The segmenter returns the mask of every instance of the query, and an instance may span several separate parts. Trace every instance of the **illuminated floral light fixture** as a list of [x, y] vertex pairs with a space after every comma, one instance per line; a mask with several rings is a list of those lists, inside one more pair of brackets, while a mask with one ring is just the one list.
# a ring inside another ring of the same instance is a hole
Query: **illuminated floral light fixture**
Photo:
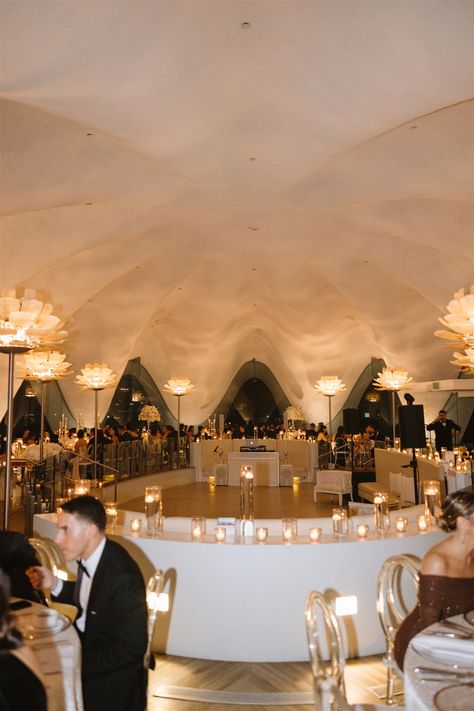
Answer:
[[462, 371], [468, 374], [474, 374], [474, 348], [468, 348], [462, 353], [456, 351], [453, 355], [455, 360], [449, 362], [462, 369]]
[[324, 375], [314, 384], [314, 388], [320, 393], [324, 395], [328, 398], [329, 408], [329, 423], [328, 421], [329, 439], [331, 440], [332, 436], [331, 423], [332, 418], [331, 411], [331, 401], [332, 397], [346, 389], [346, 387], [338, 376], [328, 376]]
[[394, 446], [396, 436], [395, 415], [395, 392], [405, 387], [405, 386], [414, 379], [408, 376], [406, 369], [385, 367], [382, 370], [373, 381], [374, 387], [379, 390], [384, 390], [391, 391], [392, 395], [392, 430], [393, 444]]
[[454, 296], [447, 306], [449, 314], [439, 320], [443, 325], [451, 329], [451, 331], [440, 330], [435, 331], [434, 335], [450, 342], [449, 345], [454, 348], [465, 348], [464, 353], [458, 352], [454, 353], [455, 360], [450, 362], [460, 368], [467, 373], [474, 373], [474, 284], [470, 289], [469, 293], [465, 293], [464, 289], [460, 289]]
[[180, 401], [183, 396], [190, 393], [194, 388], [194, 387], [189, 378], [178, 376], [174, 376], [167, 381], [164, 385], [164, 390], [169, 394], [171, 394], [177, 397], [178, 404], [177, 419], [178, 456], [178, 460], [179, 458], [180, 430]]
[[49, 382], [65, 378], [73, 372], [67, 369], [72, 365], [65, 361], [66, 355], [57, 351], [34, 351], [23, 355], [23, 361], [20, 365], [20, 377], [32, 381], [37, 381], [41, 383], [41, 398], [40, 402], [41, 408], [40, 439], [40, 463], [43, 459], [44, 414], [45, 402], [45, 385]]
[[94, 456], [94, 477], [97, 481], [97, 453], [98, 437], [97, 435], [99, 427], [98, 420], [98, 392], [115, 386], [117, 381], [117, 376], [111, 368], [106, 363], [87, 363], [81, 370], [81, 374], [76, 376], [75, 382], [84, 390], [93, 390], [95, 398], [94, 402], [95, 406], [95, 419]]
[[5, 474], [4, 521], [4, 530], [8, 528], [10, 497], [13, 414], [13, 389], [14, 361], [15, 355], [25, 353], [34, 349], [63, 341], [67, 336], [67, 331], [61, 330], [63, 323], [60, 318], [53, 315], [53, 305], [39, 300], [35, 291], [29, 289], [25, 289], [22, 296], [17, 295], [16, 290], [13, 288], [0, 291], [0, 352], [9, 355], [7, 398], [7, 430]]

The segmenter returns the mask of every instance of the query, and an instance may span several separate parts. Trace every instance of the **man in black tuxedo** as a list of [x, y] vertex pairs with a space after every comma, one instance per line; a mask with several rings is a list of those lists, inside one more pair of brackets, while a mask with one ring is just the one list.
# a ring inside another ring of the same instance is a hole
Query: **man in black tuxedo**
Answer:
[[427, 431], [435, 431], [435, 441], [436, 449], [439, 453], [444, 446], [448, 451], [452, 451], [453, 447], [453, 430], [459, 433], [461, 429], [460, 426], [453, 421], [447, 418], [447, 414], [445, 410], [440, 410], [436, 419], [431, 423], [427, 425]]
[[102, 503], [91, 496], [81, 496], [66, 502], [58, 512], [56, 541], [68, 560], [78, 560], [79, 571], [76, 583], [58, 581], [49, 569], [35, 566], [29, 569], [28, 574], [34, 587], [38, 589], [49, 588], [57, 600], [74, 604], [80, 609], [75, 624], [81, 638], [83, 651], [82, 674], [85, 711], [142, 711], [146, 708], [147, 674], [143, 664], [147, 643], [147, 611], [143, 577], [138, 566], [125, 549], [105, 536], [106, 515]]

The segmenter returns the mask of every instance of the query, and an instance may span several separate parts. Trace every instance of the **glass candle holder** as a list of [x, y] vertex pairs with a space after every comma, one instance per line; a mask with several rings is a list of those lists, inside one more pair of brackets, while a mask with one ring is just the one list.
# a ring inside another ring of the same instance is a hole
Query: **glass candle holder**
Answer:
[[369, 530], [369, 526], [366, 524], [359, 524], [357, 527], [357, 536], [362, 539], [366, 539], [368, 536]]
[[160, 486], [151, 486], [145, 488], [145, 511], [147, 535], [151, 536], [160, 535], [163, 529], [162, 502], [162, 492]]
[[81, 496], [90, 494], [90, 480], [86, 479], [81, 479], [75, 482], [74, 491], [74, 496]]
[[240, 512], [242, 521], [253, 520], [254, 515], [253, 510], [253, 489], [254, 477], [252, 467], [244, 465], [246, 466], [241, 466], [240, 477]]
[[201, 541], [205, 535], [206, 529], [206, 521], [205, 517], [201, 516], [191, 517], [191, 537], [193, 541]]
[[114, 529], [117, 523], [118, 511], [116, 502], [105, 502], [104, 507], [106, 515], [106, 524], [109, 529]]
[[135, 518], [130, 521], [130, 529], [133, 533], [137, 533], [140, 532], [142, 525], [142, 520], [138, 518]]
[[428, 522], [426, 516], [423, 514], [418, 516], [417, 523], [418, 530], [421, 532], [424, 532], [428, 530]]
[[225, 542], [226, 538], [226, 528], [223, 526], [217, 526], [215, 529], [215, 539], [217, 543], [221, 543]]
[[55, 502], [57, 510], [62, 508], [62, 505], [68, 501], [68, 498], [64, 497], [57, 497]]
[[333, 535], [338, 536], [346, 536], [348, 532], [348, 524], [347, 513], [344, 508], [334, 508], [332, 511]]
[[256, 538], [259, 543], [263, 543], [267, 541], [268, 535], [268, 528], [264, 527], [258, 527], [256, 530]]
[[436, 524], [438, 518], [440, 514], [441, 506], [441, 498], [440, 481], [432, 480], [432, 481], [423, 481], [423, 490], [425, 510], [425, 515], [431, 524]]
[[216, 480], [214, 475], [209, 475], [208, 480], [209, 489], [211, 492], [215, 491]]
[[309, 536], [311, 543], [316, 543], [320, 542], [321, 537], [322, 533], [322, 529], [319, 527], [313, 527], [309, 529]]
[[376, 528], [379, 531], [384, 531], [390, 529], [390, 516], [388, 506], [388, 496], [383, 492], [374, 493], [374, 516]]
[[293, 542], [297, 536], [297, 519], [293, 517], [284, 517], [282, 520], [282, 535], [284, 542], [289, 543]]
[[395, 528], [398, 533], [403, 533], [406, 531], [408, 523], [408, 519], [405, 517], [397, 517], [395, 524]]

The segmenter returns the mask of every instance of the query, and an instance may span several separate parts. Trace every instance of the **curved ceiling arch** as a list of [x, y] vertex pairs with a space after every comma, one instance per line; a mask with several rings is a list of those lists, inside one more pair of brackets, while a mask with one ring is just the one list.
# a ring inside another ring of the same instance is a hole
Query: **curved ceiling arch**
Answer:
[[[51, 301], [71, 316], [71, 337], [64, 347], [76, 371], [91, 360], [106, 360], [120, 376], [130, 359], [140, 357], [159, 389], [173, 375], [186, 374], [195, 385], [195, 394], [183, 403], [187, 421], [199, 423], [216, 409], [235, 373], [253, 358], [268, 365], [287, 397], [313, 421], [325, 419], [325, 401], [314, 397], [313, 382], [323, 374], [338, 374], [350, 390], [371, 358], [406, 367], [416, 380], [451, 378], [458, 374], [432, 333], [454, 291], [473, 282], [474, 88], [472, 40], [474, 5], [458, 0], [447, 3], [393, 1], [376, 6], [369, 2], [218, 2], [214, 0], [134, 3], [18, 0], [1, 4], [0, 152], [2, 161], [0, 287], [24, 286], [48, 291]], [[75, 414], [93, 409], [88, 396], [67, 380], [63, 385], [67, 401]], [[343, 394], [334, 399], [335, 412], [345, 403]], [[2, 381], [7, 366], [0, 358]], [[6, 395], [0, 388], [0, 411]]]

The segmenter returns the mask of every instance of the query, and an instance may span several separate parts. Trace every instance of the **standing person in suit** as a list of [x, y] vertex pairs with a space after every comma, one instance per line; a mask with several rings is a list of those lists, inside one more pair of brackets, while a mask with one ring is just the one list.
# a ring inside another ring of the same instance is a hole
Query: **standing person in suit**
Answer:
[[436, 449], [439, 453], [444, 446], [448, 451], [452, 451], [453, 447], [453, 430], [459, 433], [461, 429], [460, 426], [453, 421], [447, 418], [447, 414], [445, 410], [440, 410], [436, 419], [431, 423], [427, 425], [427, 431], [435, 431], [435, 441]]
[[77, 583], [58, 581], [49, 569], [36, 566], [29, 569], [28, 574], [33, 586], [38, 589], [49, 588], [57, 600], [74, 604], [79, 608], [76, 626], [82, 641], [82, 674], [85, 711], [103, 711], [110, 708], [116, 711], [142, 711], [146, 708], [147, 674], [143, 664], [147, 643], [147, 610], [143, 577], [136, 563], [121, 545], [107, 539], [105, 535], [106, 517], [103, 504], [92, 496], [81, 496], [66, 502], [58, 512], [56, 541], [68, 561], [78, 560], [79, 569]]

